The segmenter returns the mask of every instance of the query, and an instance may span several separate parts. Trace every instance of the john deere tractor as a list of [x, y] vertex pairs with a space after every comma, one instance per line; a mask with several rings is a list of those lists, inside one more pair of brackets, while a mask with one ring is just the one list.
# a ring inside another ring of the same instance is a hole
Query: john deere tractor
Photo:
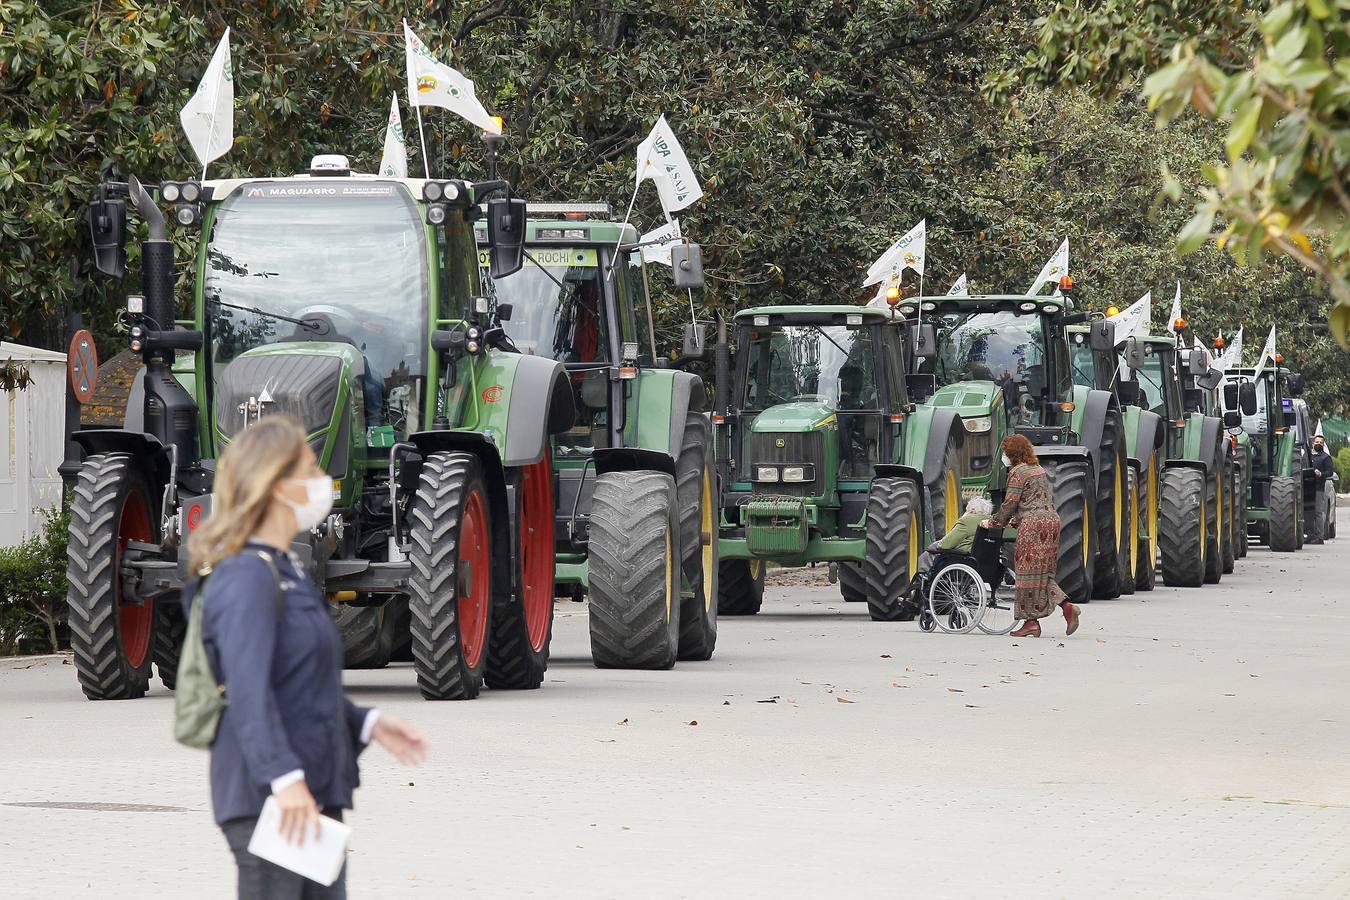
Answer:
[[[608, 203], [529, 203], [524, 268], [508, 277], [483, 282], [497, 302], [506, 334], [520, 353], [561, 364], [576, 415], [571, 428], [554, 436], [549, 451], [558, 486], [552, 537], [557, 552], [555, 578], [559, 592], [588, 590], [591, 646], [597, 667], [668, 668], [678, 659], [710, 659], [716, 643], [718, 558], [714, 530], [716, 503], [706, 391], [700, 378], [657, 356], [645, 266], [633, 227], [613, 220]], [[683, 244], [673, 248], [677, 288], [701, 285], [696, 246]], [[481, 252], [480, 267], [489, 272], [489, 253]]]
[[1303, 377], [1276, 363], [1260, 370], [1241, 368], [1229, 370], [1222, 394], [1228, 421], [1239, 422], [1250, 437], [1250, 475], [1246, 500], [1248, 536], [1280, 553], [1301, 550], [1305, 537], [1305, 524], [1313, 514], [1316, 480], [1310, 461], [1311, 430], [1304, 410], [1297, 409], [1292, 398], [1302, 391]]
[[[997, 504], [1004, 495], [1007, 473], [1000, 461], [1002, 441], [1013, 432], [1029, 438], [1051, 482], [1062, 525], [1056, 580], [1074, 602], [1117, 597], [1132, 582], [1132, 524], [1128, 515], [1133, 506], [1124, 417], [1115, 394], [1091, 385], [1074, 385], [1067, 328], [1089, 321], [1070, 294], [1051, 296], [1002, 295], [925, 297], [900, 300], [898, 311], [913, 323], [917, 346], [933, 348], [917, 358], [916, 369], [930, 378], [932, 390], [924, 405], [957, 413], [967, 434], [959, 465], [963, 493], [989, 493]], [[1109, 327], [1094, 327], [1089, 335], [1094, 347], [1109, 348], [1114, 340]]]
[[[90, 207], [89, 224], [96, 269], [119, 278], [125, 270], [127, 198], [149, 231], [141, 252], [142, 297], [129, 297], [130, 347], [145, 358], [120, 429], [84, 430], [73, 436], [86, 454], [73, 501], [69, 558], [70, 618], [77, 673], [86, 695], [95, 699], [137, 697], [146, 690], [152, 660], [171, 682], [183, 626], [174, 598], [188, 572], [184, 541], [209, 512], [216, 459], [251, 423], [285, 412], [302, 422], [321, 465], [333, 479], [334, 512], [292, 546], [338, 610], [351, 663], [379, 666], [409, 643], [421, 693], [429, 699], [472, 699], [483, 682], [502, 688], [538, 688], [548, 663], [552, 619], [555, 488], [548, 455], [550, 437], [574, 425], [572, 379], [561, 362], [515, 352], [490, 297], [481, 297], [473, 221], [485, 215], [491, 273], [501, 277], [519, 269], [525, 230], [525, 201], [505, 198], [506, 183], [386, 178], [353, 173], [343, 156], [316, 157], [307, 174], [279, 177], [103, 185]], [[195, 241], [182, 304], [176, 296], [170, 221]]]
[[900, 603], [915, 573], [920, 549], [955, 523], [960, 514], [957, 468], [963, 433], [954, 411], [913, 405], [906, 384], [901, 326], [888, 310], [824, 305], [768, 307], [739, 311], [734, 318], [734, 376], [725, 340], [718, 341], [718, 397], [714, 404], [718, 472], [725, 486], [719, 519], [721, 564], [719, 605], [722, 615], [750, 615], [760, 610], [765, 562], [794, 566], [823, 561], [838, 564], [846, 598], [861, 594], [874, 621], [891, 621], [913, 617]]
[[1140, 447], [1152, 440], [1163, 458], [1156, 489], [1159, 500], [1155, 529], [1150, 521], [1149, 535], [1157, 535], [1148, 553], [1152, 562], [1160, 551], [1163, 580], [1167, 585], [1192, 586], [1218, 582], [1232, 561], [1225, 563], [1228, 523], [1226, 504], [1230, 505], [1234, 471], [1230, 443], [1221, 418], [1205, 413], [1203, 393], [1213, 390], [1221, 377], [1208, 354], [1181, 349], [1179, 339], [1169, 335], [1133, 337], [1124, 342], [1121, 358], [1123, 372], [1117, 390], [1127, 405], [1152, 412], [1158, 417], [1160, 430], [1139, 437]]

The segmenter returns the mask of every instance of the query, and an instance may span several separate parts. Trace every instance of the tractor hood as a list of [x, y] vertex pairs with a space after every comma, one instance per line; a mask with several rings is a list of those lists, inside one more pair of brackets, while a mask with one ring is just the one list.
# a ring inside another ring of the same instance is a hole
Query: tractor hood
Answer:
[[217, 381], [215, 395], [215, 426], [218, 442], [225, 445], [248, 424], [263, 416], [285, 413], [300, 421], [322, 466], [337, 478], [345, 475], [349, 457], [347, 445], [353, 434], [364, 434], [364, 416], [361, 386], [356, 382], [365, 369], [360, 352], [351, 344], [331, 342], [281, 342], [251, 349], [232, 360]]
[[754, 433], [777, 432], [805, 432], [825, 428], [837, 428], [836, 410], [834, 404], [821, 401], [796, 401], [770, 407], [757, 415], [751, 429]]
[[951, 408], [961, 417], [988, 416], [997, 399], [1001, 399], [1002, 393], [1000, 388], [992, 381], [963, 381], [943, 386], [927, 401], [928, 405], [940, 408]]

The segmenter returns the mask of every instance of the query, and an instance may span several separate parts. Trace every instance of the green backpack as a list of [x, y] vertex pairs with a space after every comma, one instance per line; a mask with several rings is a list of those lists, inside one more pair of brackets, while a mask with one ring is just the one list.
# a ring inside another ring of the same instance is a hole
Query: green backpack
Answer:
[[[227, 703], [225, 686], [217, 683], [203, 640], [203, 608], [207, 573], [200, 581], [193, 599], [186, 633], [181, 650], [176, 678], [174, 736], [179, 743], [198, 749], [210, 749], [215, 739], [220, 719]], [[277, 616], [280, 621], [284, 606], [284, 594], [276, 564], [268, 554], [258, 551], [258, 556], [267, 564], [277, 588]]]

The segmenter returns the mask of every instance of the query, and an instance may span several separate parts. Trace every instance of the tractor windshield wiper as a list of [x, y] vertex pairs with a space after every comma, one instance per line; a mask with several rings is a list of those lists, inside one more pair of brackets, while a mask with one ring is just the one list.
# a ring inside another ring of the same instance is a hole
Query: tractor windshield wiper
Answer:
[[828, 335], [820, 326], [812, 325], [810, 327], [817, 331], [818, 334], [823, 337], [835, 346], [844, 356], [847, 359], [849, 352]]
[[292, 323], [312, 331], [318, 331], [320, 327], [316, 320], [304, 320], [268, 311], [258, 308], [232, 304], [212, 298], [206, 298], [207, 303], [221, 307], [250, 313], [272, 319]]
[[526, 258], [549, 277], [561, 289], [566, 290], [564, 283], [560, 280], [550, 271], [538, 262], [538, 260], [527, 250], [522, 247], [522, 252]]

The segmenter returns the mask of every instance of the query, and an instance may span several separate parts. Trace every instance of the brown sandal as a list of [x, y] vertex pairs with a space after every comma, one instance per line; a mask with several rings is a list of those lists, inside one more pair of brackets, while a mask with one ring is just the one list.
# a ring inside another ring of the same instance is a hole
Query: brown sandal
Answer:
[[1073, 604], [1066, 601], [1062, 606], [1063, 614], [1067, 624], [1066, 635], [1073, 635], [1079, 627], [1080, 612], [1080, 608]]

